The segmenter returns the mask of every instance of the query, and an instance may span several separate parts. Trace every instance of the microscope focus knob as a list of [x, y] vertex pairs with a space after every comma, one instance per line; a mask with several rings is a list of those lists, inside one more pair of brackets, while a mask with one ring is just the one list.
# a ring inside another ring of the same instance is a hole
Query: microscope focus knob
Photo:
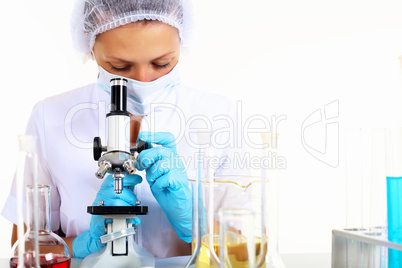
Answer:
[[98, 161], [102, 154], [102, 148], [101, 141], [100, 137], [95, 137], [93, 143], [93, 156], [95, 161]]
[[139, 140], [137, 144], [137, 152], [140, 153], [142, 151], [150, 148], [149, 144], [147, 142], [140, 140]]

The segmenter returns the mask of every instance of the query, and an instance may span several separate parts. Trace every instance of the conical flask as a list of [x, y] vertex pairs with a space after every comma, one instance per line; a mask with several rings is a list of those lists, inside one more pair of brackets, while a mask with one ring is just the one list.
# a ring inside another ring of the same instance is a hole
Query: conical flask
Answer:
[[211, 183], [209, 186], [212, 192], [213, 188], [214, 188], [212, 170], [206, 160], [212, 155], [210, 144], [211, 132], [197, 132], [197, 140], [199, 144], [198, 152], [197, 156], [198, 172], [196, 179], [189, 178], [192, 190], [192, 255], [184, 268], [202, 267], [200, 265], [200, 256], [207, 255], [212, 257], [208, 261], [208, 266], [206, 263], [204, 267], [219, 267], [219, 259], [215, 251], [211, 251], [204, 245], [207, 244], [211, 246], [210, 248], [214, 248], [213, 243], [217, 244], [217, 238], [207, 241], [205, 241], [213, 236], [207, 233], [207, 220], [204, 196], [205, 190], [202, 183], [206, 180]]
[[[38, 195], [38, 206], [34, 207], [35, 186], [29, 185], [26, 188], [27, 221], [28, 219], [27, 231], [22, 239], [19, 239], [14, 245], [12, 250], [13, 256], [10, 261], [10, 267], [37, 267], [36, 260], [35, 261], [37, 255], [39, 258], [39, 267], [50, 267], [66, 268], [70, 267], [71, 255], [68, 247], [64, 241], [57, 235], [51, 231], [50, 218], [50, 187], [46, 185], [38, 185], [36, 188]], [[18, 249], [22, 242], [24, 245], [23, 259], [24, 265], [18, 265]], [[36, 237], [34, 230], [35, 222], [34, 217], [36, 214], [38, 217], [38, 234]]]
[[[71, 255], [68, 247], [62, 239], [51, 231], [50, 216], [50, 187], [46, 185], [38, 185], [38, 179], [36, 147], [36, 137], [27, 135], [23, 135], [19, 137], [20, 150], [19, 157], [19, 164], [17, 168], [17, 178], [16, 189], [18, 212], [18, 241], [13, 245], [10, 262], [10, 267], [41, 267], [58, 268], [70, 267]], [[23, 212], [23, 197], [25, 191], [25, 206], [26, 216], [24, 222]], [[24, 235], [24, 225], [27, 229]], [[31, 183], [24, 188], [23, 185]]]

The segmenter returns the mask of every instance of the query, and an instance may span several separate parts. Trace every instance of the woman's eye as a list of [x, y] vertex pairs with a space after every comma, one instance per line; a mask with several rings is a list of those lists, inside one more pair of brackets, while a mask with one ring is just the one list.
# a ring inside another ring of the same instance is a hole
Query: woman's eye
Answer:
[[159, 64], [153, 63], [154, 67], [157, 68], [164, 69], [162, 68], [167, 68], [171, 66], [170, 62], [169, 62], [165, 64], [160, 65], [162, 64]]
[[116, 72], [121, 72], [128, 71], [130, 68], [130, 66], [121, 67], [121, 68], [119, 67], [111, 66], [111, 69]]

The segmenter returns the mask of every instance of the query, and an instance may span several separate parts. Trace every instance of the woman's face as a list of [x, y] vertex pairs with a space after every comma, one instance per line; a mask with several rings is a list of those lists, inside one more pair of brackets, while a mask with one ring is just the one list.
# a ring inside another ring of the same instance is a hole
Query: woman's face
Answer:
[[179, 59], [180, 51], [180, 41], [178, 31], [176, 28], [158, 21], [140, 21], [121, 26], [98, 35], [96, 38], [93, 50], [96, 61], [101, 67], [110, 73], [143, 82], [149, 82], [157, 79], [170, 72], [177, 63]]

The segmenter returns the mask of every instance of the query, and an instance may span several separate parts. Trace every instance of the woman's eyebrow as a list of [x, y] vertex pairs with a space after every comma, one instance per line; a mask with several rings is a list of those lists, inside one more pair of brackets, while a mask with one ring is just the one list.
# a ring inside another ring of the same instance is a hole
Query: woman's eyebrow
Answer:
[[[125, 60], [121, 58], [112, 56], [107, 56], [106, 58], [107, 60], [111, 60], [118, 61], [126, 63], [130, 63], [130, 61]], [[169, 52], [158, 57], [153, 59], [153, 61], [158, 60], [170, 55], [171, 54], [176, 52], [174, 51], [170, 51], [172, 52]]]
[[172, 51], [170, 52], [169, 52], [165, 54], [154, 59], [152, 60], [157, 60], [165, 57], [175, 52], [176, 51]]
[[106, 56], [106, 60], [109, 61], [118, 61], [126, 63], [130, 63], [131, 62], [117, 57], [111, 56]]

